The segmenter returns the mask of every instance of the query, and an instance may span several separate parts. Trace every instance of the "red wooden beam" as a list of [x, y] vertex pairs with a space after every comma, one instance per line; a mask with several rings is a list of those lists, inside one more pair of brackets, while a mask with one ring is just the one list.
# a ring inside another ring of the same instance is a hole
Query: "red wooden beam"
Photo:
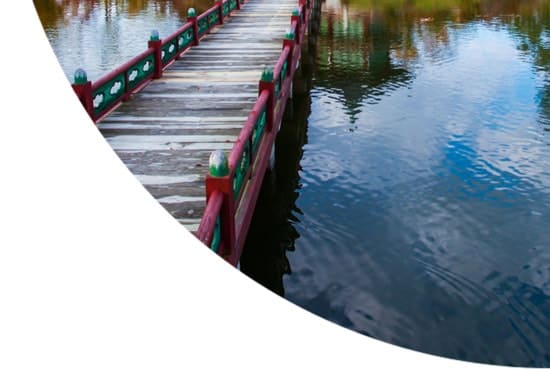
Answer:
[[196, 13], [194, 8], [190, 8], [188, 11], [187, 22], [192, 24], [191, 25], [192, 29], [193, 27], [193, 41], [192, 45], [196, 47], [199, 43], [199, 40], [198, 25]]
[[211, 244], [213, 237], [217, 219], [220, 214], [221, 209], [223, 202], [223, 193], [219, 191], [215, 191], [211, 193], [201, 221], [197, 230], [197, 238], [207, 246]]
[[158, 79], [162, 77], [163, 68], [162, 61], [162, 41], [163, 40], [160, 39], [156, 40], [149, 40], [148, 42], [148, 46], [149, 48], [153, 48], [154, 52], [154, 70], [153, 77], [154, 79]]

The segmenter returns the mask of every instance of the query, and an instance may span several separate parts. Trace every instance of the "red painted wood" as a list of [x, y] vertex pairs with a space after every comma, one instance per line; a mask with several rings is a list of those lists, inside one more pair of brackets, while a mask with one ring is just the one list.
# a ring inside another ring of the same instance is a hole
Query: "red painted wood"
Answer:
[[269, 91], [266, 90], [261, 91], [257, 100], [248, 117], [246, 122], [240, 132], [228, 157], [228, 164], [231, 172], [237, 166], [238, 162], [244, 151], [246, 143], [252, 135], [255, 124], [263, 109], [267, 104], [269, 97]]
[[[274, 83], [278, 83], [279, 77], [280, 79], [280, 74], [284, 63], [288, 58], [288, 56], [291, 52], [290, 48], [288, 45], [284, 46], [283, 45], [283, 49], [275, 66], [273, 74], [274, 76]], [[273, 108], [275, 108], [276, 107], [282, 91], [282, 80], [281, 83], [281, 88], [277, 96], [273, 95]], [[274, 123], [271, 125], [275, 124], [276, 120], [277, 119], [273, 118], [272, 119]], [[290, 69], [287, 70], [290, 72]], [[290, 65], [288, 65], [289, 69]]]
[[263, 91], [268, 91], [268, 98], [266, 104], [267, 105], [266, 110], [266, 120], [267, 118], [266, 127], [266, 131], [271, 131], [273, 126], [273, 116], [274, 100], [274, 96], [275, 86], [274, 81], [269, 82], [263, 81], [259, 81], [259, 95], [261, 95]]
[[88, 81], [84, 84], [77, 85], [73, 84], [72, 86], [77, 96], [81, 102], [85, 110], [92, 119], [92, 121], [94, 117], [93, 109], [92, 86], [92, 82]]
[[197, 17], [195, 16], [193, 17], [189, 17], [187, 18], [187, 22], [192, 24], [193, 32], [193, 41], [192, 45], [194, 46], [198, 46], [200, 41], [199, 38], [198, 28], [198, 24]]
[[[248, 143], [252, 149], [252, 137], [254, 130], [255, 124], [267, 103], [269, 96], [269, 92], [265, 90], [262, 91], [245, 124], [241, 130], [228, 157], [228, 165], [233, 178], [235, 175], [235, 171], [243, 154], [247, 144]], [[244, 194], [247, 182], [253, 176], [258, 157], [261, 161], [261, 156], [258, 155], [259, 149], [255, 152], [250, 152], [250, 164], [244, 177], [242, 186], [241, 187], [236, 195], [235, 202], [236, 209], [239, 208]], [[260, 145], [267, 130], [265, 127], [264, 132], [259, 144]]]
[[154, 48], [149, 48], [143, 52], [115, 69], [102, 77], [96, 81], [92, 83], [92, 90], [94, 90], [101, 87], [105, 84], [109, 82], [113, 78], [118, 75], [122, 73], [127, 73], [129, 69], [139, 61], [144, 58], [154, 53]]
[[[128, 99], [130, 95], [139, 91], [151, 80], [146, 79], [132, 89], [128, 89], [128, 69], [140, 60], [151, 53], [155, 53], [156, 65], [161, 66], [161, 70], [156, 70], [153, 78], [160, 78], [162, 75], [162, 70], [169, 66], [172, 61], [180, 57], [190, 46], [188, 46], [178, 52], [163, 68], [161, 55], [162, 51], [158, 52], [156, 47], [152, 47], [150, 43], [155, 41], [150, 41], [148, 49], [138, 55], [105, 75], [96, 81], [91, 83], [91, 90], [86, 87], [76, 85], [72, 85], [73, 89], [90, 117], [94, 123], [98, 123], [104, 117], [110, 113], [120, 105], [121, 101]], [[123, 96], [111, 103], [111, 106], [102, 113], [96, 116], [93, 112], [93, 100], [92, 95], [93, 91], [107, 83], [114, 77], [122, 73], [125, 73], [126, 89]], [[192, 46], [197, 46], [199, 43], [197, 17], [188, 17], [186, 23], [176, 31], [170, 35], [161, 42], [162, 46], [169, 42], [179, 34], [189, 28], [193, 28], [194, 37], [193, 38]], [[214, 7], [201, 14], [201, 17], [209, 14]], [[242, 3], [237, 0], [237, 9], [241, 9]]]
[[236, 248], [235, 243], [236, 236], [235, 235], [235, 208], [233, 188], [233, 178], [231, 174], [223, 177], [214, 177], [208, 174], [206, 177], [206, 188], [207, 204], [211, 197], [216, 191], [223, 194], [223, 203], [220, 210], [223, 246], [219, 251], [220, 255], [227, 257], [234, 253]]
[[[150, 48], [143, 52], [96, 81], [91, 84], [90, 99], [93, 99], [93, 92], [107, 83], [109, 83], [116, 75], [124, 74], [127, 81], [129, 69], [142, 59], [154, 53], [154, 48]], [[142, 81], [132, 89], [128, 89], [128, 85], [125, 86], [125, 93], [117, 99], [112, 102], [109, 108], [106, 109], [101, 113], [97, 115], [93, 112], [93, 103], [90, 101], [91, 107], [88, 112], [92, 120], [97, 123], [119, 106], [122, 101], [128, 99], [130, 95], [139, 91], [148, 83], [149, 83], [152, 77], [151, 77]]]
[[217, 218], [220, 214], [223, 203], [223, 193], [219, 191], [214, 191], [210, 196], [209, 200], [204, 212], [201, 222], [197, 231], [197, 238], [206, 245], [210, 245], [213, 237]]
[[[281, 123], [290, 92], [291, 84], [294, 73], [294, 69], [292, 69], [292, 73], [284, 80], [279, 101], [279, 104], [275, 118], [275, 123], [274, 128], [271, 132], [267, 132], [261, 143], [258, 151], [254, 178], [248, 190], [247, 197], [242, 199], [239, 205], [241, 211], [245, 214], [240, 224], [237, 224], [237, 236], [236, 245], [238, 257], [228, 261], [236, 265], [240, 257], [248, 231], [262, 184], [264, 175], [268, 164], [271, 153], [271, 149], [273, 145]], [[298, 52], [294, 54], [292, 66], [296, 65], [299, 58]]]
[[[301, 15], [299, 15], [293, 16], [295, 15], [291, 16], [291, 29], [294, 30], [295, 38], [295, 42], [297, 43], [301, 43], [301, 29], [300, 25]], [[299, 7], [300, 11], [302, 10]]]
[[223, 25], [224, 21], [223, 9], [223, 5], [224, 1], [222, 0], [216, 0], [215, 3], [217, 7], [218, 12], [219, 24], [222, 25]]
[[236, 248], [237, 252], [234, 259], [230, 261], [233, 265], [236, 265], [241, 256], [248, 231], [262, 184], [264, 175], [268, 164], [271, 151], [278, 130], [274, 130], [270, 132], [266, 132], [265, 136], [260, 144], [257, 157], [258, 158], [255, 167], [255, 171], [254, 180], [250, 183], [247, 196], [241, 200], [240, 206], [244, 214], [243, 218], [241, 223], [237, 225], [237, 231]]
[[234, 209], [232, 218], [234, 222], [237, 209], [244, 214], [239, 224], [232, 224], [236, 227], [234, 235], [235, 239], [228, 240], [235, 243], [229, 255], [225, 255], [225, 259], [233, 265], [237, 265], [240, 258], [257, 199], [274, 142], [281, 123], [292, 85], [292, 80], [301, 56], [301, 46], [309, 16], [311, 2], [307, 0], [299, 0], [300, 10], [300, 15], [291, 17], [291, 28], [295, 34], [295, 40], [284, 40], [281, 54], [275, 66], [273, 73], [275, 79], [279, 78], [282, 66], [286, 60], [288, 64], [288, 72], [286, 78], [281, 83], [281, 87], [278, 98], [274, 99], [274, 88], [276, 80], [272, 82], [259, 81], [259, 97], [244, 126], [229, 156], [230, 174], [227, 178], [232, 178], [236, 166], [244, 150], [245, 145], [251, 136], [255, 122], [265, 103], [267, 114], [267, 124], [256, 154], [254, 156], [249, 170], [250, 182], [243, 184], [243, 188], [247, 186], [242, 195], [238, 200]]
[[178, 50], [176, 54], [170, 58], [164, 66], [163, 69], [164, 70], [174, 61], [180, 57], [187, 49], [191, 47], [192, 43], [187, 45], [183, 49], [179, 49], [179, 42], [177, 41], [177, 37], [184, 32], [193, 27], [193, 23], [188, 21], [181, 27], [176, 31], [171, 34], [162, 40], [162, 45], [163, 47], [176, 39], [176, 43]]
[[219, 0], [220, 2], [220, 24], [223, 24], [224, 22], [224, 18], [230, 17], [229, 16], [231, 12], [229, 9], [229, 4], [227, 5], [228, 7], [228, 14], [224, 16], [223, 13], [223, 5], [229, 2], [228, 0]]
[[[217, 11], [219, 12], [218, 1], [216, 1], [215, 5], [210, 8], [201, 14], [197, 17], [197, 22], [200, 20], [204, 19], [202, 18], [207, 18], [211, 13]], [[210, 33], [210, 30], [214, 27], [209, 27], [207, 31], [203, 36], [204, 37], [205, 35]]]
[[[282, 81], [279, 96], [275, 100], [274, 93], [275, 81], [269, 82], [260, 81], [258, 99], [237, 139], [228, 159], [230, 170], [229, 176], [219, 177], [206, 176], [206, 189], [207, 205], [197, 232], [197, 238], [207, 245], [211, 244], [217, 217], [221, 214], [222, 226], [222, 237], [219, 254], [235, 266], [240, 258], [257, 199], [274, 142], [280, 126], [292, 84], [292, 80], [301, 55], [301, 46], [309, 16], [311, 4], [310, 0], [299, 0], [300, 16], [291, 16], [291, 28], [295, 34], [295, 40], [284, 40], [281, 54], [274, 68], [274, 78], [279, 78], [285, 59], [288, 63], [287, 77]], [[209, 15], [213, 11], [220, 11], [220, 22], [223, 23], [222, 0], [217, 0], [216, 5], [197, 17], [188, 17], [188, 22], [163, 41], [149, 41], [149, 49], [93, 83], [89, 82], [82, 85], [73, 85], [74, 90], [88, 113], [94, 121], [97, 121], [114, 109], [121, 101], [142, 88], [151, 80], [149, 79], [143, 81], [112, 104], [113, 107], [99, 117], [94, 117], [92, 95], [94, 89], [101, 87], [117, 75], [124, 73], [126, 82], [128, 82], [128, 69], [141, 59], [153, 53], [155, 54], [155, 64], [161, 68], [153, 73], [155, 78], [162, 76], [162, 62], [161, 58], [162, 46], [169, 42], [179, 34], [192, 26], [194, 35], [193, 45], [198, 45], [198, 20]], [[266, 128], [260, 142], [256, 153], [252, 154], [250, 168], [245, 178], [251, 181], [243, 181], [243, 189], [236, 201], [233, 191], [234, 170], [244, 150], [246, 143], [251, 140], [255, 123], [265, 105], [267, 113]], [[238, 225], [235, 218], [238, 209], [243, 214]], [[178, 51], [173, 59], [180, 56], [188, 47]], [[241, 2], [237, 0], [237, 9], [241, 9]]]
[[[282, 69], [282, 67], [290, 52], [291, 51], [289, 47], [285, 46], [284, 45], [281, 53], [273, 70], [274, 79], [278, 78]], [[286, 42], [286, 40], [287, 39], [283, 40], [283, 45], [285, 40]]]
[[162, 77], [163, 68], [162, 61], [162, 40], [158, 39], [160, 40], [148, 41], [148, 46], [149, 48], [153, 48], [154, 52], [155, 68], [154, 67], [153, 79], [157, 79]]
[[[287, 74], [290, 74], [289, 73], [293, 75], [293, 62], [292, 64], [295, 46], [295, 40], [284, 39], [283, 42], [283, 47], [289, 49], [289, 51], [286, 55], [287, 67]], [[280, 55], [284, 57], [284, 54]]]

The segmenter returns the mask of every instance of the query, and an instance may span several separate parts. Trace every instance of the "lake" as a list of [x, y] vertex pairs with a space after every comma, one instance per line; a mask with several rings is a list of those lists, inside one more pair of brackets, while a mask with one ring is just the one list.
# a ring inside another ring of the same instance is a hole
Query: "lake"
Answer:
[[[550, 366], [550, 125], [550, 1], [526, 0], [465, 0], [417, 1], [326, 0], [318, 4], [288, 111], [277, 141], [275, 167], [266, 177], [240, 267], [243, 272], [286, 299], [337, 324], [363, 334], [407, 348], [461, 360], [516, 366]], [[34, 0], [53, 48], [69, 80], [76, 68], [83, 67], [93, 80], [145, 49], [151, 29], [158, 29], [162, 38], [183, 24], [189, 7], [205, 10], [212, 2], [143, 0], [121, 1]]]

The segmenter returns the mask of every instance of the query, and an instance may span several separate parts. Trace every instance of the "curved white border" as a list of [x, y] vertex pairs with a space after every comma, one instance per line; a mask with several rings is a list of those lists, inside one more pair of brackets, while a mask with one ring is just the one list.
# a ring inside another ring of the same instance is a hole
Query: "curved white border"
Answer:
[[380, 367], [459, 368], [480, 366], [421, 354], [391, 346], [346, 330], [319, 318], [266, 291], [215, 256], [178, 225], [144, 189], [118, 159], [88, 119], [66, 81], [45, 36], [30, 0], [9, 2], [1, 15], [2, 39], [1, 72], [9, 78], [3, 85], [2, 120], [0, 131], [1, 184], [0, 291], [0, 368], [173, 368], [189, 367], [282, 368], [349, 368]]

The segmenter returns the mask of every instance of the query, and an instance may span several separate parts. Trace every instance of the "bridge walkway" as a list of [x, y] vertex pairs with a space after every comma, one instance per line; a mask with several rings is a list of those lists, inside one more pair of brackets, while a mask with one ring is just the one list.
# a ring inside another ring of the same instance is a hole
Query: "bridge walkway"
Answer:
[[205, 192], [205, 177], [208, 171], [208, 162], [211, 152], [218, 149], [230, 151], [258, 97], [258, 82], [265, 66], [274, 66], [281, 53], [281, 41], [290, 25], [290, 15], [297, 5], [297, 0], [251, 0], [225, 20], [223, 25], [215, 28], [200, 40], [199, 45], [192, 47], [163, 72], [162, 78], [154, 80], [98, 123], [98, 128], [127, 167], [163, 207], [191, 232], [196, 232], [206, 205]]

